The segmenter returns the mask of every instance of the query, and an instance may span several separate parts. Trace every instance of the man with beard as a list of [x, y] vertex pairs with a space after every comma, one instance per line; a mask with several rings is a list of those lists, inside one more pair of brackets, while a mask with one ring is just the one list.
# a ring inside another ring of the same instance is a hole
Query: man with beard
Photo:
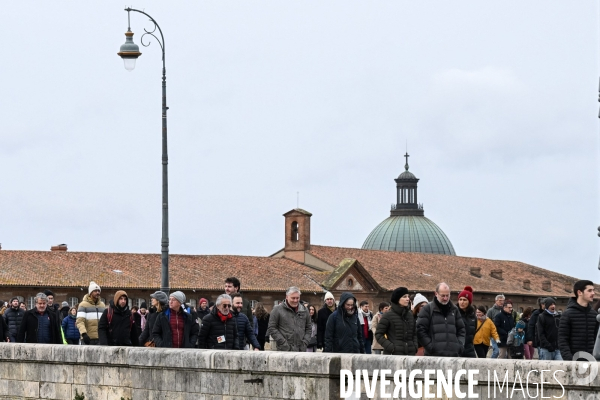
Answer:
[[211, 312], [208, 301], [206, 298], [201, 298], [199, 301], [199, 307], [197, 310], [198, 317], [199, 319], [199, 323], [201, 323], [202, 319]]
[[560, 316], [555, 309], [555, 300], [551, 297], [544, 299], [545, 309], [538, 317], [536, 329], [538, 340], [537, 342], [539, 346], [538, 349], [540, 360], [562, 360], [560, 352], [558, 348], [558, 329], [560, 321]]
[[343, 292], [340, 298], [340, 303], [338, 309], [332, 313], [327, 322], [325, 335], [324, 352], [343, 353], [365, 353], [363, 329], [359, 321], [356, 299], [350, 292]]
[[324, 304], [317, 314], [317, 348], [321, 350], [324, 346], [324, 341], [326, 326], [329, 316], [337, 309], [334, 297], [330, 292], [326, 292], [324, 300]]
[[98, 327], [99, 341], [99, 345], [122, 346], [138, 346], [140, 333], [137, 326], [134, 321], [132, 313], [128, 305], [128, 297], [126, 291], [120, 290], [115, 293], [114, 300], [109, 302], [109, 307], [105, 309], [100, 319]]
[[9, 309], [4, 312], [4, 318], [8, 326], [8, 330], [9, 334], [10, 342], [15, 343], [17, 336], [25, 311], [19, 307], [19, 301], [17, 297], [13, 297], [11, 300]]
[[416, 326], [418, 339], [425, 349], [425, 356], [452, 357], [459, 357], [463, 353], [466, 333], [464, 324], [458, 308], [450, 301], [450, 289], [447, 283], [442, 282], [438, 284], [435, 290], [435, 297], [433, 301], [422, 307], [418, 315]]
[[247, 316], [242, 312], [243, 306], [243, 299], [241, 294], [237, 293], [232, 296], [233, 310], [233, 315], [236, 320], [237, 324], [239, 347], [242, 350], [246, 350], [246, 339], [253, 346], [255, 351], [260, 351], [261, 349], [253, 329], [248, 320]]
[[100, 298], [101, 289], [99, 285], [92, 281], [89, 286], [87, 295], [85, 295], [78, 308], [76, 324], [81, 334], [82, 338], [83, 344], [88, 345], [98, 345], [98, 326], [99, 320], [106, 307]]

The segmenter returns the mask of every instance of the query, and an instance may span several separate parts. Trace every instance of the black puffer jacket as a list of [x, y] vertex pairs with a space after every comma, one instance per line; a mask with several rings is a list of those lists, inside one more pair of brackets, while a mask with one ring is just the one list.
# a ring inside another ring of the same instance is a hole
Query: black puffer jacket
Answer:
[[469, 305], [466, 310], [459, 309], [465, 328], [466, 333], [465, 336], [464, 350], [462, 356], [465, 357], [476, 358], [476, 355], [473, 342], [477, 325], [477, 319], [475, 315], [475, 310], [473, 306]]
[[150, 311], [146, 315], [147, 321], [144, 329], [141, 334], [139, 338], [139, 343], [143, 346], [147, 342], [152, 340], [152, 331], [156, 321], [158, 314], [155, 307], [151, 307], [148, 311]]
[[[345, 292], [340, 296], [340, 303], [338, 309], [331, 314], [327, 321], [324, 341], [324, 352], [341, 353], [365, 353], [364, 342], [362, 327], [358, 319], [358, 310], [356, 304], [356, 299], [351, 293]], [[349, 315], [345, 310], [344, 305], [349, 300], [354, 300], [354, 309], [353, 313]]]
[[591, 308], [591, 304], [586, 307], [579, 305], [575, 298], [570, 298], [567, 308], [562, 314], [558, 332], [558, 344], [563, 360], [568, 361], [573, 360], [573, 355], [578, 352], [583, 351], [592, 354], [596, 337], [598, 330], [598, 323], [596, 319], [597, 312]]
[[108, 307], [104, 310], [100, 318], [98, 326], [99, 344], [113, 346], [139, 346], [139, 339], [140, 333], [132, 317], [131, 311], [127, 304], [124, 308], [116, 307], [111, 299]]
[[403, 355], [414, 356], [418, 350], [418, 346], [416, 328], [416, 322], [411, 310], [407, 307], [402, 307], [398, 304], [392, 304], [390, 309], [387, 313], [382, 314], [376, 328], [375, 338], [379, 344], [383, 347], [384, 354]]
[[[173, 347], [172, 333], [169, 321], [170, 318], [171, 308], [157, 314], [156, 320], [152, 329], [152, 340], [154, 340], [156, 347], [162, 347], [169, 348]], [[194, 320], [190, 314], [186, 312], [182, 308], [180, 309], [183, 313], [184, 323], [182, 348], [194, 348], [198, 339], [198, 334], [199, 328], [198, 323]]]
[[560, 315], [554, 315], [550, 314], [545, 311], [539, 314], [538, 321], [536, 327], [537, 336], [539, 347], [545, 349], [550, 352], [553, 352], [558, 349], [558, 332], [560, 321]]
[[326, 327], [329, 316], [333, 313], [327, 306], [328, 305], [324, 304], [317, 314], [317, 348], [324, 348], [324, 343]]
[[494, 319], [494, 323], [496, 327], [500, 340], [499, 347], [507, 347], [508, 333], [512, 330], [515, 325], [512, 315], [512, 313], [507, 313], [503, 310], [499, 313], [498, 313]]
[[18, 307], [15, 311], [12, 307], [5, 311], [4, 316], [6, 322], [8, 326], [9, 334], [11, 342], [16, 342], [17, 335], [24, 315], [25, 311], [19, 308]]
[[[226, 320], [226, 322], [222, 322], [217, 313], [218, 311], [216, 305], [211, 312], [211, 313], [204, 317], [202, 323], [198, 337], [198, 347], [206, 349], [231, 349], [238, 350], [240, 349], [239, 345], [237, 325], [237, 320], [230, 311], [231, 318]], [[219, 343], [217, 338], [225, 335], [225, 342]]]
[[458, 308], [450, 301], [447, 306], [449, 310], [445, 316], [436, 298], [434, 301], [427, 304], [420, 310], [417, 320], [417, 334], [419, 341], [424, 347], [426, 356], [435, 356], [458, 357], [464, 352], [465, 331], [465, 327]]

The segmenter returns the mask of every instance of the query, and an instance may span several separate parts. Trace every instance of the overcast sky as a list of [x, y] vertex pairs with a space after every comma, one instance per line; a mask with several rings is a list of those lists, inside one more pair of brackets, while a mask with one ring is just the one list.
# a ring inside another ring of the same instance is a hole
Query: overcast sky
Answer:
[[[520, 1], [263, 1], [185, 2], [138, 1], [131, 6], [145, 10], [159, 22], [166, 38], [167, 62], [171, 254], [270, 255], [284, 246], [282, 214], [296, 207], [296, 193], [300, 191], [300, 207], [312, 212], [312, 244], [360, 248], [371, 230], [389, 215], [390, 204], [395, 201], [395, 179], [403, 170], [407, 140], [411, 171], [419, 178], [419, 201], [424, 203], [425, 215], [439, 225], [453, 243], [457, 255], [520, 261], [599, 283], [598, 192], [599, 183], [598, 60], [598, 2]], [[161, 50], [156, 42], [143, 49], [134, 72], [127, 72], [117, 53], [126, 36], [127, 16], [121, 1], [3, 2], [0, 16], [2, 101], [0, 138], [1, 198], [0, 240], [3, 249], [49, 250], [51, 245], [67, 243], [70, 251], [160, 253], [161, 219]], [[144, 15], [131, 13], [135, 43], [150, 24]]]

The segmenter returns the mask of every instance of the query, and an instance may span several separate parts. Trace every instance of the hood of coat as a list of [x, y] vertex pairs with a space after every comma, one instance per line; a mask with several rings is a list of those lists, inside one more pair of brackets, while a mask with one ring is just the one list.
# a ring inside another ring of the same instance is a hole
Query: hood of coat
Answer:
[[347, 315], [346, 310], [344, 306], [347, 301], [352, 300], [354, 301], [354, 313], [350, 315], [357, 314], [358, 307], [357, 309], [357, 303], [356, 299], [351, 292], [343, 292], [340, 298], [339, 307], [339, 308], [344, 313], [342, 314]]
[[591, 310], [591, 303], [586, 307], [580, 306], [578, 302], [577, 304], [577, 300], [575, 297], [571, 297], [569, 300], [567, 307], [567, 309], [570, 308], [574, 308], [579, 310], [583, 312], [587, 312], [587, 311]]
[[409, 311], [409, 307], [403, 307], [396, 303], [392, 303], [391, 306], [391, 311], [403, 317], [407, 316], [406, 315]]

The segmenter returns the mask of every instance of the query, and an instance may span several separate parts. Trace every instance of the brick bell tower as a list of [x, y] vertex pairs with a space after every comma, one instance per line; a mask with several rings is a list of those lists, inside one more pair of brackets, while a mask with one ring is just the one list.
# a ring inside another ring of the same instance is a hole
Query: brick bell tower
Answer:
[[305, 251], [310, 250], [310, 219], [312, 214], [300, 208], [296, 208], [284, 214], [285, 220], [285, 245], [284, 249], [285, 257], [304, 263], [305, 261]]

